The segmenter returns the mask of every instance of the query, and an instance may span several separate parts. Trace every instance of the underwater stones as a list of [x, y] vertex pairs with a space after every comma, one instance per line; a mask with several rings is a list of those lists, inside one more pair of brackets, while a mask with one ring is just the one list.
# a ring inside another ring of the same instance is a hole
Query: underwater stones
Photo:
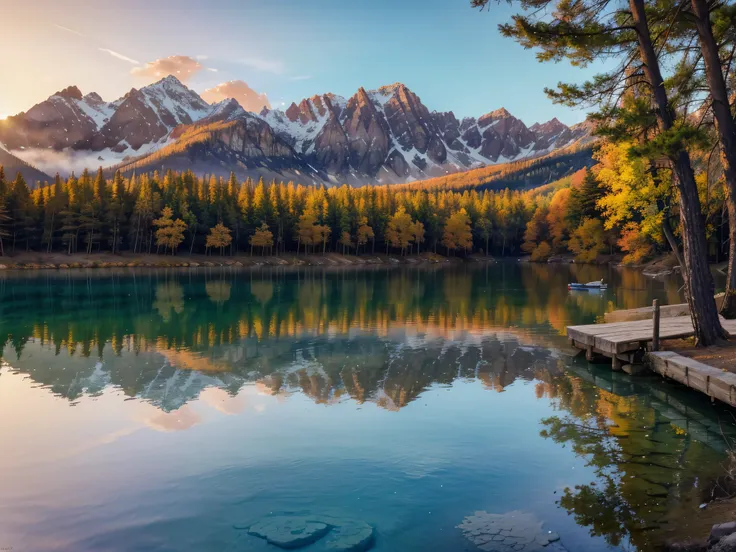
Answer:
[[533, 514], [519, 511], [514, 511], [503, 514], [490, 514], [484, 511], [478, 511], [464, 519], [458, 527], [463, 531], [464, 536], [480, 549], [486, 552], [534, 552], [555, 550], [564, 552], [564, 547], [557, 543], [560, 537], [557, 533], [542, 531], [542, 523]]
[[335, 552], [363, 552], [370, 549], [373, 544], [373, 528], [365, 522], [354, 520], [343, 521], [340, 526], [334, 526], [328, 535], [325, 540], [325, 547], [329, 550]]
[[248, 530], [248, 534], [265, 539], [269, 543], [284, 549], [297, 549], [315, 543], [327, 534], [330, 530], [329, 526], [321, 522], [312, 520], [306, 517], [295, 516], [295, 517], [278, 516], [263, 520], [251, 526]]
[[324, 515], [278, 515], [266, 517], [248, 528], [248, 534], [264, 539], [271, 544], [284, 549], [297, 549], [309, 546], [309, 550], [336, 552], [364, 552], [372, 548], [374, 541], [374, 531], [372, 527], [363, 521]]

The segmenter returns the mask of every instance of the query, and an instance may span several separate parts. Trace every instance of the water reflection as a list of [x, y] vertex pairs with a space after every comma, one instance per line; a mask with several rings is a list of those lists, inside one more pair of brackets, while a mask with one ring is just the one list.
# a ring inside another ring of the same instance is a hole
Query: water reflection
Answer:
[[[232, 528], [247, 517], [319, 498], [323, 489], [309, 487], [311, 481], [330, 486], [329, 503], [342, 500], [346, 513], [355, 517], [354, 488], [363, 489], [360, 518], [382, 529], [377, 548], [447, 550], [467, 546], [455, 526], [476, 509], [502, 514], [513, 509], [532, 510], [539, 519], [554, 520], [568, 550], [654, 549], [670, 537], [694, 531], [709, 521], [697, 506], [723, 489], [731, 413], [657, 378], [634, 379], [569, 358], [564, 331], [567, 324], [590, 322], [613, 308], [678, 301], [678, 281], [654, 282], [633, 271], [596, 267], [499, 264], [449, 268], [249, 271], [223, 270], [2, 275], [0, 279], [0, 342], [4, 342], [0, 388], [10, 398], [5, 415], [24, 417], [23, 404], [44, 404], [44, 430], [22, 424], [0, 431], [6, 439], [21, 441], [23, 431], [38, 435], [3, 461], [21, 474], [42, 457], [56, 465], [108, 443], [120, 458], [103, 457], [117, 475], [131, 457], [143, 463], [146, 497], [163, 486], [184, 504], [195, 494], [219, 512], [217, 543], [241, 539]], [[216, 452], [194, 480], [183, 479], [167, 488], [157, 470], [176, 465], [198, 448]], [[122, 548], [75, 525], [64, 525], [56, 513], [46, 515], [76, 550]], [[243, 422], [236, 432], [199, 431], [212, 414], [201, 406]], [[604, 278], [612, 284], [606, 294], [567, 293], [567, 282]], [[214, 523], [207, 515], [187, 510], [187, 523], [206, 536]], [[118, 542], [129, 544], [139, 535], [162, 538], [152, 526], [117, 533]], [[37, 513], [26, 487], [1, 491], [15, 494], [33, 521]], [[17, 533], [32, 534], [20, 505], [12, 514]], [[230, 442], [244, 431], [248, 436], [247, 470], [240, 463], [244, 453]], [[177, 441], [145, 438], [141, 428], [177, 437]], [[298, 458], [277, 475], [268, 470], [285, 458]], [[267, 485], [248, 502], [236, 493]], [[425, 519], [427, 503], [443, 522]], [[569, 473], [573, 457], [582, 460], [578, 472]], [[176, 545], [174, 533], [166, 535], [172, 549], [190, 549]], [[140, 496], [121, 502], [140, 509]], [[292, 473], [298, 482], [282, 483], [283, 473]], [[572, 528], [553, 509], [571, 515]], [[166, 442], [159, 455], [140, 460]], [[74, 434], [72, 451], [62, 442]], [[122, 485], [135, 485], [131, 479], [119, 477]], [[67, 480], [76, 483], [73, 464]], [[407, 501], [393, 496], [403, 488]], [[41, 493], [52, 493], [47, 480]]]
[[[166, 410], [178, 408], [211, 385], [235, 394], [245, 383], [258, 381], [275, 393], [300, 390], [319, 402], [331, 402], [347, 395], [359, 402], [372, 400], [392, 409], [404, 407], [432, 383], [449, 383], [458, 377], [476, 377], [498, 391], [520, 377], [531, 379], [533, 365], [556, 369], [558, 349], [565, 347], [564, 330], [569, 321], [592, 320], [606, 309], [641, 304], [641, 294], [669, 296], [677, 291], [677, 283], [660, 287], [633, 270], [609, 271], [606, 278], [616, 282], [616, 294], [567, 293], [566, 281], [600, 277], [602, 269], [595, 267], [527, 265], [502, 265], [449, 269], [317, 271], [312, 270], [171, 272], [69, 273], [53, 277], [44, 273], [0, 280], [0, 342], [7, 343], [2, 354], [16, 370], [25, 372], [54, 392], [73, 400], [111, 385]], [[53, 357], [62, 357], [65, 369], [60, 371]]]

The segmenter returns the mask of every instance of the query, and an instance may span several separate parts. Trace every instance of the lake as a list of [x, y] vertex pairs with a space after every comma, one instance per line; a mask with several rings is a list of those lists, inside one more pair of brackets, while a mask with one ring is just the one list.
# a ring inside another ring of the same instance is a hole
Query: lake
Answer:
[[[366, 528], [373, 533], [352, 548], [381, 551], [536, 550], [540, 535], [560, 535], [545, 549], [574, 551], [653, 550], [666, 539], [695, 531], [690, 518], [718, 491], [733, 426], [733, 412], [656, 376], [633, 378], [571, 356], [564, 329], [570, 323], [591, 323], [609, 310], [680, 301], [678, 280], [654, 281], [633, 270], [594, 266], [503, 263], [421, 267], [137, 270], [3, 273], [0, 277], [0, 428], [2, 484], [0, 488], [0, 549], [18, 551], [278, 551], [252, 527], [288, 523], [312, 525], [304, 534], [316, 542], [302, 550], [323, 550], [341, 527]], [[567, 282], [604, 279], [611, 285], [605, 293], [567, 292]], [[521, 527], [536, 540], [527, 545], [492, 540], [484, 526], [506, 536]]]

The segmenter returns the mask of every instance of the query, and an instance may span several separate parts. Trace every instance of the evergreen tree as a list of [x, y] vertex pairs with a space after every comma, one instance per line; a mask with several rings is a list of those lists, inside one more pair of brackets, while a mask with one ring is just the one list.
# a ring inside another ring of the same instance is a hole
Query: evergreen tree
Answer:
[[[5, 207], [1, 197], [0, 198], [0, 256], [5, 256], [4, 243], [4, 238], [7, 238], [9, 234], [7, 228], [11, 220], [7, 210]], [[1, 165], [0, 169], [2, 169]]]

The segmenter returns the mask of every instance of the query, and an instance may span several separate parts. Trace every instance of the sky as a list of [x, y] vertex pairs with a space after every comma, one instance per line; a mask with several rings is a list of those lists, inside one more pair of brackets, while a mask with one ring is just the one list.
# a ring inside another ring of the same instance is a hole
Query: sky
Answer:
[[575, 68], [565, 62], [539, 64], [534, 53], [499, 35], [497, 24], [509, 20], [513, 9], [502, 1], [483, 12], [470, 8], [470, 0], [213, 0], [205, 1], [183, 0], [0, 0], [0, 13], [3, 17], [3, 40], [0, 44], [0, 118], [19, 113], [67, 86], [77, 85], [84, 94], [95, 91], [109, 102], [158, 78], [166, 71], [181, 69], [180, 78], [199, 94], [225, 81], [242, 80], [259, 93], [266, 93], [274, 108], [317, 94], [330, 92], [349, 97], [361, 86], [370, 89], [400, 81], [409, 87], [430, 110], [453, 111], [457, 117], [478, 116], [502, 106], [529, 125], [556, 117], [570, 125], [584, 120], [585, 112], [551, 104], [542, 90], [561, 81], [578, 82], [593, 75], [594, 70]]

